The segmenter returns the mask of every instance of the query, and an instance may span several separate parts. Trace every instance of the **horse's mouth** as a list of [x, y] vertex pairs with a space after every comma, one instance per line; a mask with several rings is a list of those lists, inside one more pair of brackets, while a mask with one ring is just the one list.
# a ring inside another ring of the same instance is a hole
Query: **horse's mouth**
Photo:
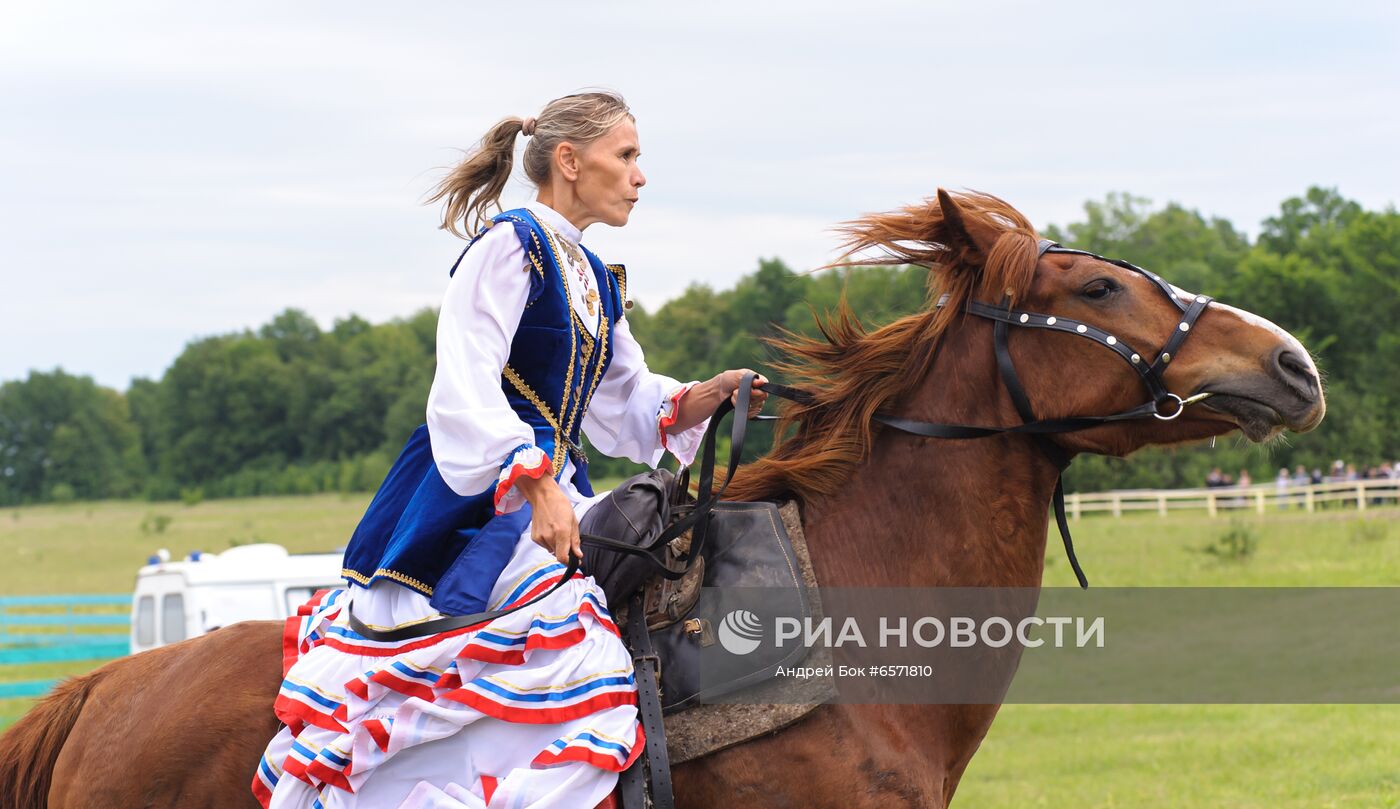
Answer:
[[1280, 434], [1287, 426], [1287, 420], [1276, 408], [1259, 400], [1236, 394], [1214, 393], [1202, 402], [1204, 406], [1227, 416], [1251, 442], [1259, 443], [1269, 440]]

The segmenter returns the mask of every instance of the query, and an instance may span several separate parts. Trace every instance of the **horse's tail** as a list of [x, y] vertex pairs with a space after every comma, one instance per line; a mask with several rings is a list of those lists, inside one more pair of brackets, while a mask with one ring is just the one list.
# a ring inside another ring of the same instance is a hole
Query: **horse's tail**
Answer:
[[0, 806], [16, 809], [43, 809], [47, 806], [54, 765], [92, 689], [104, 674], [100, 671], [67, 680], [59, 685], [7, 732], [0, 736]]

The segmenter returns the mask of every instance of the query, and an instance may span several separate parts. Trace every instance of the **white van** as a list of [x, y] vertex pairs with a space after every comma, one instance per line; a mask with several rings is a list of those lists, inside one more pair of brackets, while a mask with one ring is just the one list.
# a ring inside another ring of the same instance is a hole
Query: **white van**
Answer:
[[318, 589], [343, 586], [341, 576], [343, 553], [291, 554], [281, 545], [263, 543], [235, 547], [219, 554], [193, 552], [183, 561], [169, 561], [169, 551], [160, 551], [138, 571], [133, 599], [130, 641], [132, 654], [200, 635], [224, 625], [246, 620], [280, 619], [288, 617]]

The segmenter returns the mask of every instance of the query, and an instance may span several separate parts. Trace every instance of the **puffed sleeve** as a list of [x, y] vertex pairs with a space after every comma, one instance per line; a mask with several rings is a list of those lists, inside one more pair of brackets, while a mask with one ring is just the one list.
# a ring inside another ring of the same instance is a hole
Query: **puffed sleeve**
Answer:
[[583, 430], [592, 444], [603, 453], [656, 467], [667, 449], [687, 466], [693, 461], [710, 419], [677, 434], [669, 435], [664, 431], [674, 424], [679, 400], [695, 382], [681, 383], [670, 377], [649, 372], [640, 346], [631, 334], [627, 319], [621, 318], [616, 323], [611, 338], [612, 360], [591, 401], [583, 422]]
[[550, 459], [534, 443], [534, 432], [513, 412], [501, 387], [502, 373], [529, 294], [530, 284], [523, 249], [511, 225], [504, 224], [493, 227], [470, 248], [449, 282], [440, 311], [437, 330], [437, 367], [428, 400], [426, 417], [433, 456], [443, 480], [456, 494], [467, 496], [484, 492], [494, 483], [497, 513], [516, 510], [525, 500], [513, 485], [523, 476], [538, 478], [551, 472]]

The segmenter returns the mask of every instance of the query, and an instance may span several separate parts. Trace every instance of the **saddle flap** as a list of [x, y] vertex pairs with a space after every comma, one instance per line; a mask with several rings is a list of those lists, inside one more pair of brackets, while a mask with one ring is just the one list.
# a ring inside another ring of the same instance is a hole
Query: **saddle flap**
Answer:
[[[752, 609], [759, 594], [765, 621], [776, 615], [805, 620], [812, 614], [810, 595], [776, 504], [767, 502], [721, 502], [715, 505], [702, 559], [705, 567], [694, 590], [693, 605], [650, 633], [652, 644], [662, 664], [661, 699], [664, 712], [670, 713], [769, 679], [780, 665], [794, 665], [806, 652], [800, 644], [786, 650], [764, 643], [751, 650], [714, 642], [717, 631], [722, 642], [727, 619], [732, 629], [738, 614]], [[672, 583], [677, 606], [691, 597], [689, 576]]]

